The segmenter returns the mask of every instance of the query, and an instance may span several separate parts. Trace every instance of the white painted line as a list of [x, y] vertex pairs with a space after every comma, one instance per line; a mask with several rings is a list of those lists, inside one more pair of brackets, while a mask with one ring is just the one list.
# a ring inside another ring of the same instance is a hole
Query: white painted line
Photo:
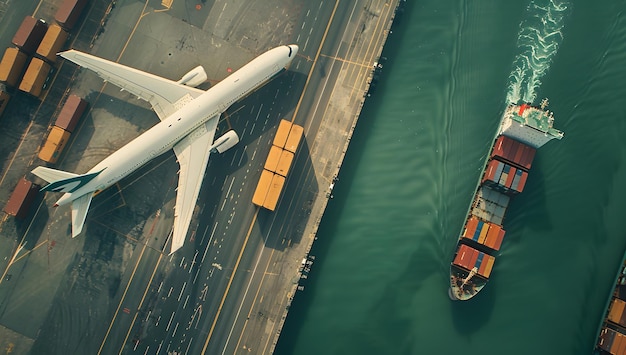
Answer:
[[186, 286], [186, 281], [185, 281], [181, 289], [179, 296], [177, 300], [178, 301], [180, 302], [180, 300], [184, 291], [184, 290]]
[[179, 325], [178, 321], [177, 324], [176, 324], [172, 334], [171, 337], [173, 338], [175, 336], [177, 329]]
[[175, 312], [173, 312], [168, 323], [167, 328], [166, 326], [166, 331], [168, 331], [170, 326], [171, 326], [171, 323], [175, 314]]

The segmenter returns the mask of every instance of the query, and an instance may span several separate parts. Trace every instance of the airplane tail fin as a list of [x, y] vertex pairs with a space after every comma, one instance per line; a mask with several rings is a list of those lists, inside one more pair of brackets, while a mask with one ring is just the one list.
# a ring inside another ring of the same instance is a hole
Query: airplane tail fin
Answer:
[[48, 182], [49, 184], [42, 188], [41, 191], [47, 191], [71, 193], [75, 191], [96, 177], [101, 172], [80, 175], [50, 168], [44, 167], [38, 167], [31, 171], [35, 175]]

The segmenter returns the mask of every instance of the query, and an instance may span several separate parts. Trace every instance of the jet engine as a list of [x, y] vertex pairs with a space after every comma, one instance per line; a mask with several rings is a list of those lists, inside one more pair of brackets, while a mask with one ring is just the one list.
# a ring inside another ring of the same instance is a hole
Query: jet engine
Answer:
[[239, 142], [238, 136], [234, 130], [230, 130], [216, 140], [215, 140], [213, 144], [210, 148], [210, 153], [222, 153], [231, 148]]
[[203, 67], [202, 66], [198, 66], [193, 69], [185, 74], [177, 83], [192, 87], [196, 87], [206, 81], [208, 77]]

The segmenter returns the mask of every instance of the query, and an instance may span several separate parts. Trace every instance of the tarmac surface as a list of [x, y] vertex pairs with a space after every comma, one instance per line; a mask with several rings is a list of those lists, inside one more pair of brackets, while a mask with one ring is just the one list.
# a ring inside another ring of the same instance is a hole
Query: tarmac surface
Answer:
[[[92, 0], [67, 46], [175, 80], [197, 65], [203, 65], [210, 80], [200, 88], [207, 89], [264, 51], [279, 45], [297, 43], [301, 51], [288, 70], [228, 109], [221, 119], [217, 135], [234, 128], [242, 141], [223, 155], [212, 155], [185, 246], [171, 256], [163, 251], [172, 225], [178, 166], [173, 153], [166, 153], [94, 198], [83, 234], [71, 239], [69, 208], [51, 206], [61, 196], [49, 193], [40, 197], [25, 220], [19, 221], [3, 214], [0, 224], [0, 345], [16, 353], [51, 354], [84, 353], [272, 353], [298, 286], [312, 261], [306, 259], [336, 179], [393, 18], [397, 1], [309, 2], [301, 0], [247, 1], [124, 1]], [[159, 121], [148, 104], [100, 80], [95, 74], [59, 60], [41, 101], [16, 91], [0, 121], [3, 162], [0, 184], [0, 202], [5, 203], [21, 175], [41, 184], [29, 171], [44, 162], [37, 159], [37, 152], [66, 95], [73, 92], [91, 103], [55, 168], [81, 174]], [[250, 202], [278, 124], [283, 117], [305, 127], [305, 134], [275, 213], [257, 208]], [[61, 0], [26, 3], [15, 0], [6, 2], [12, 11], [35, 15], [51, 22]], [[1, 33], [15, 33], [23, 15], [0, 18]], [[0, 44], [10, 45], [3, 34]]]

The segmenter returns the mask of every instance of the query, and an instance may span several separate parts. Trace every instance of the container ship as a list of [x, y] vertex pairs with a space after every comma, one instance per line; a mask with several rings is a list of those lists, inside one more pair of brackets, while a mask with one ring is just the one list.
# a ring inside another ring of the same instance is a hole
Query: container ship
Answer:
[[626, 254], [622, 261], [622, 265], [616, 276], [615, 286], [605, 308], [605, 315], [599, 327], [597, 341], [593, 354], [599, 354], [626, 355]]
[[536, 150], [552, 139], [562, 139], [563, 133], [553, 127], [553, 113], [547, 110], [548, 100], [544, 99], [539, 107], [528, 104], [510, 104], [505, 110], [498, 130], [467, 213], [450, 268], [450, 287], [448, 292], [451, 300], [469, 300], [484, 288], [492, 272], [496, 257], [502, 244], [505, 234], [503, 223], [510, 199], [524, 189]]

